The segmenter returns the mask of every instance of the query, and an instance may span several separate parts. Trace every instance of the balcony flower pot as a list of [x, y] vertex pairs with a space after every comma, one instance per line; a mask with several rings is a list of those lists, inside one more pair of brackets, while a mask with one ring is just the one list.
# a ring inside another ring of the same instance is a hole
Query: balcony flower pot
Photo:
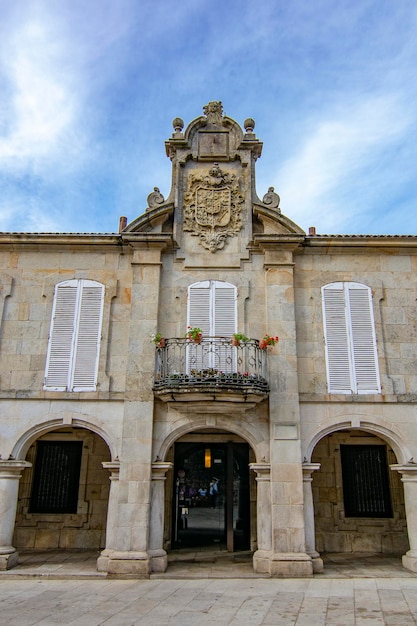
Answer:
[[237, 347], [240, 346], [240, 343], [243, 342], [249, 341], [249, 338], [247, 336], [242, 333], [233, 333], [231, 341], [232, 345]]
[[271, 336], [267, 333], [264, 337], [259, 340], [259, 348], [263, 350], [265, 350], [269, 347], [273, 347], [279, 340], [278, 336]]
[[193, 342], [196, 344], [200, 344], [202, 340], [202, 331], [200, 328], [196, 327], [188, 327], [187, 331], [186, 336], [188, 340]]

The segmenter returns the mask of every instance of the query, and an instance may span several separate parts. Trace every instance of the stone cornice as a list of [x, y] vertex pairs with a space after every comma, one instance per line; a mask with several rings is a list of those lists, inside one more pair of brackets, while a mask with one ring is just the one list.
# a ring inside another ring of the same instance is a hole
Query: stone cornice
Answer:
[[343, 247], [376, 248], [413, 248], [417, 248], [417, 235], [326, 235], [316, 235], [312, 237], [305, 237], [304, 245], [310, 247], [339, 248]]
[[253, 244], [264, 250], [276, 249], [280, 247], [284, 247], [288, 249], [294, 250], [304, 244], [304, 235], [296, 233], [280, 234], [263, 234], [255, 234], [253, 238]]
[[120, 246], [121, 242], [121, 238], [119, 234], [113, 233], [13, 233], [2, 232], [0, 235], [0, 245], [12, 245], [17, 246], [21, 245], [62, 246]]
[[300, 404], [319, 403], [337, 403], [360, 404], [387, 404], [391, 403], [404, 404], [413, 404], [417, 403], [417, 394], [323, 394], [299, 393]]

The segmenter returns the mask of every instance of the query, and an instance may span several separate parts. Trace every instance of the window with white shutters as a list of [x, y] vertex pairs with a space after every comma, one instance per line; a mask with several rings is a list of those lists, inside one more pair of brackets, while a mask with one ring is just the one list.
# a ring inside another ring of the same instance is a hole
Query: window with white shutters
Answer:
[[92, 391], [96, 389], [104, 294], [104, 285], [94, 281], [81, 279], [65, 281], [56, 285], [55, 290], [47, 358], [44, 388], [48, 390], [63, 391]]
[[322, 287], [324, 330], [325, 334], [327, 375], [329, 393], [353, 394], [380, 393], [381, 389], [380, 385], [371, 289], [365, 285], [351, 282], [337, 282]]
[[[237, 290], [235, 286], [227, 282], [209, 280], [196, 283], [189, 287], [187, 322], [189, 326], [202, 328], [203, 337], [225, 337], [230, 338], [237, 330]], [[198, 362], [203, 357], [201, 352], [201, 357], [196, 353], [196, 367], [205, 366], [213, 367], [223, 371], [230, 368], [230, 364], [226, 364], [226, 346], [217, 345], [214, 350], [214, 343], [203, 363]], [[193, 347], [189, 346], [189, 358], [193, 352]], [[228, 353], [230, 359], [230, 349]]]

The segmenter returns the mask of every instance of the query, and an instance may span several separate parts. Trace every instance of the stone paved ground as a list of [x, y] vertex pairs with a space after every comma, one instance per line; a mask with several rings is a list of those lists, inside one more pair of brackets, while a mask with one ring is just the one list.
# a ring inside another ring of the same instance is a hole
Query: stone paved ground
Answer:
[[137, 625], [156, 626], [173, 625], [190, 626], [210, 624], [222, 625], [319, 626], [325, 625], [356, 626], [373, 626], [388, 625], [405, 626], [417, 624], [417, 578], [342, 578], [335, 579], [315, 577], [311, 579], [194, 579], [188, 580], [162, 579], [142, 580], [76, 579], [60, 580], [36, 578], [26, 579], [3, 579], [0, 583], [0, 624], [18, 626], [55, 626], [64, 624], [74, 626], [130, 626]]
[[242, 555], [226, 562], [223, 555], [186, 554], [178, 555], [165, 574], [153, 575], [151, 580], [114, 580], [95, 570], [96, 553], [52, 551], [40, 553], [22, 553], [19, 566], [7, 572], [0, 572], [0, 626], [49, 626], [67, 624], [74, 626], [132, 626], [137, 624], [146, 626], [183, 625], [203, 626], [207, 624], [225, 625], [314, 626], [400, 626], [417, 625], [417, 575], [402, 568], [400, 559], [378, 555], [325, 555], [325, 572], [308, 579], [271, 579], [254, 576], [249, 559]]

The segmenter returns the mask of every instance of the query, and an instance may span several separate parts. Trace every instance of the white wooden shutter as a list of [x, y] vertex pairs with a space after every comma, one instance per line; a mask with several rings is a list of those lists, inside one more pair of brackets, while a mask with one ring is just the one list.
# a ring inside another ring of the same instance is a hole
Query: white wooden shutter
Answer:
[[[188, 313], [188, 325], [192, 327], [198, 327], [202, 329], [203, 337], [231, 337], [237, 329], [237, 291], [235, 286], [221, 281], [203, 281], [189, 286]], [[231, 350], [215, 344], [211, 348], [205, 347], [204, 351], [192, 345], [188, 346], [188, 370], [193, 369], [215, 368], [222, 371], [233, 369], [233, 365], [231, 361]], [[233, 362], [235, 357], [233, 352]]]
[[371, 292], [369, 287], [356, 283], [344, 283], [340, 282], [328, 285], [322, 288], [324, 329], [326, 346], [326, 362], [329, 393], [380, 393], [380, 388]]
[[[213, 335], [224, 337], [231, 337], [233, 333], [237, 331], [236, 316], [236, 287], [227, 283], [215, 282], [213, 286], [212, 301], [212, 308], [213, 312], [212, 317]], [[230, 372], [236, 371], [236, 348], [232, 348], [227, 344], [219, 345], [213, 361], [213, 367], [223, 372]]]
[[357, 393], [380, 393], [380, 388], [376, 340], [371, 291], [368, 287], [354, 283], [350, 283], [347, 287], [348, 289], [351, 335], [352, 339], [352, 345], [353, 359], [356, 387]]
[[221, 336], [230, 337], [237, 331], [236, 324], [236, 287], [227, 283], [221, 283], [217, 281], [213, 284], [212, 297], [212, 327], [211, 331], [214, 336]]
[[104, 289], [104, 286], [98, 283], [93, 284], [91, 281], [83, 281], [80, 287], [81, 292], [79, 301], [78, 322], [74, 344], [74, 363], [72, 381], [72, 391], [95, 390], [97, 379], [98, 362], [101, 331]]
[[49, 390], [64, 391], [90, 391], [95, 390], [96, 386], [104, 292], [104, 285], [88, 280], [70, 280], [56, 285], [47, 357], [45, 380], [44, 388]]
[[55, 296], [53, 306], [48, 351], [47, 356], [45, 382], [45, 389], [64, 391], [68, 388], [73, 349], [74, 325], [77, 302], [78, 288], [77, 281], [73, 280], [58, 284], [55, 288]]
[[211, 313], [210, 290], [210, 281], [205, 281], [189, 286], [188, 310], [188, 326], [201, 328], [204, 336], [211, 336]]

